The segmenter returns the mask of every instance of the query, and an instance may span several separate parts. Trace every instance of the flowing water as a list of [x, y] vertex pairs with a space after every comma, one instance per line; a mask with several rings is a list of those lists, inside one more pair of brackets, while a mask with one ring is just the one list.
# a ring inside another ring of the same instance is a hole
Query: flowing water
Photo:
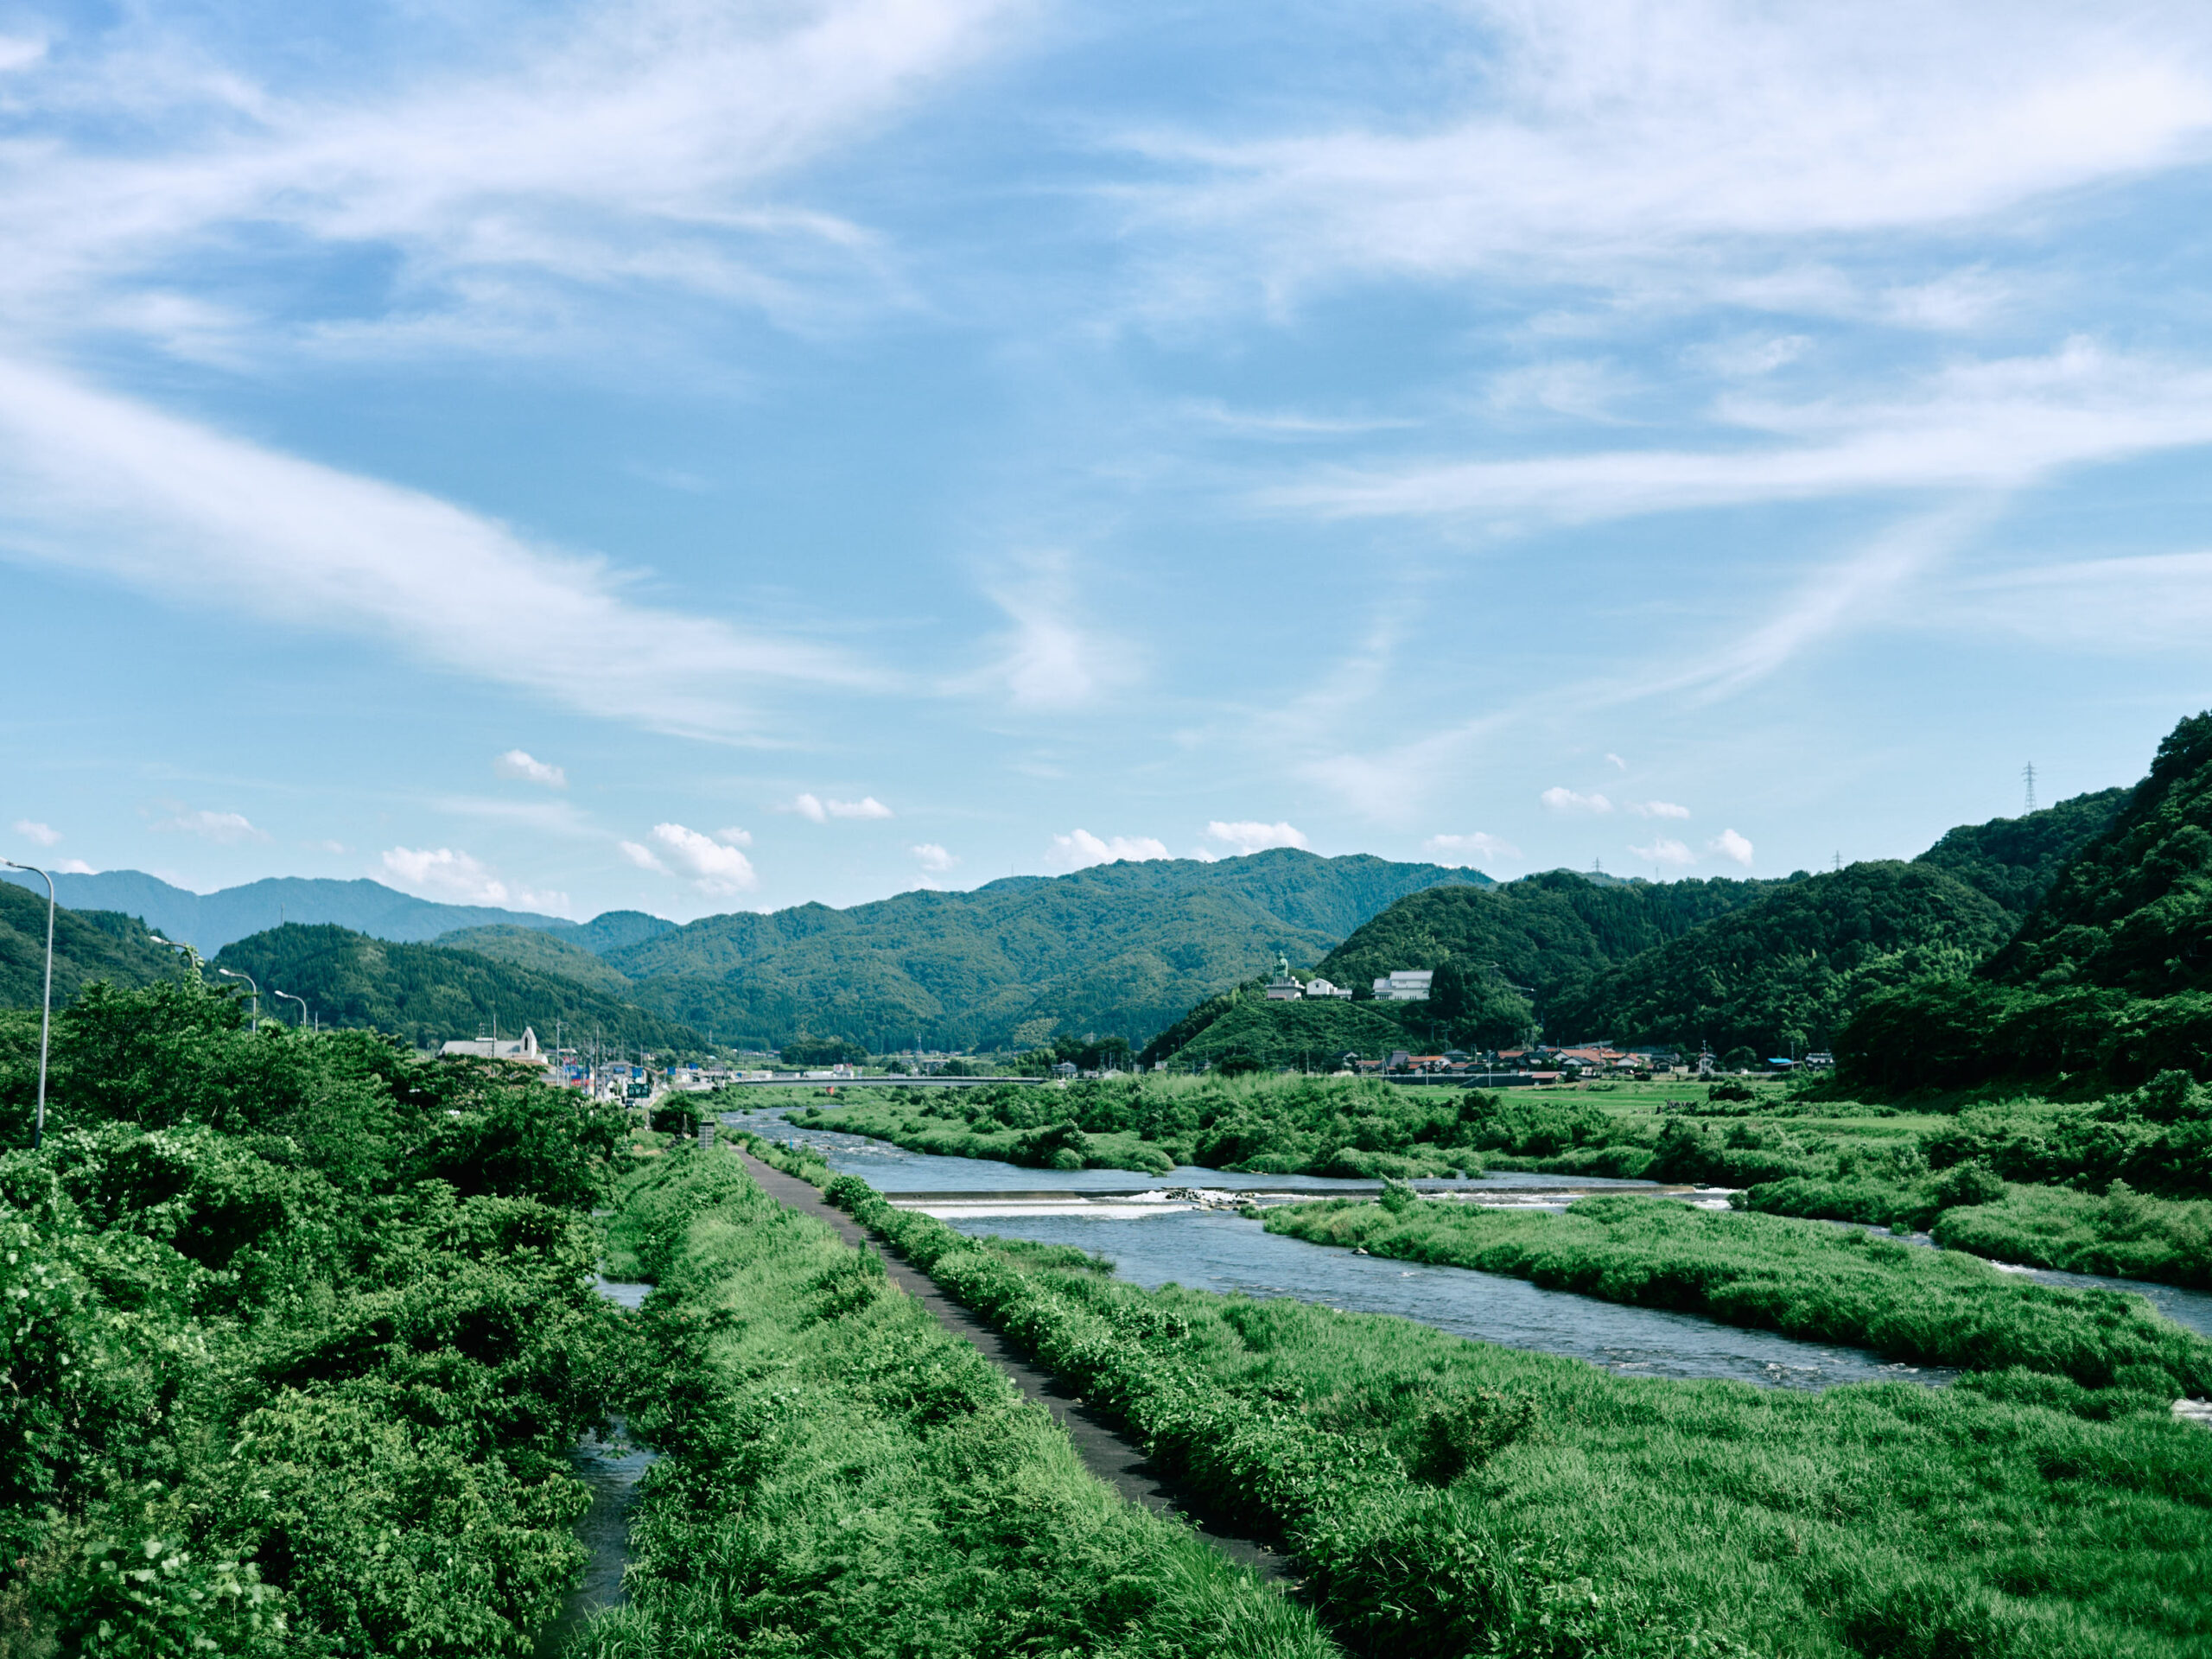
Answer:
[[[948, 1217], [948, 1224], [965, 1232], [1071, 1244], [1111, 1257], [1120, 1275], [1148, 1289], [1171, 1281], [1203, 1290], [1287, 1296], [1350, 1312], [1395, 1314], [1466, 1338], [1582, 1359], [1624, 1375], [1737, 1380], [1808, 1389], [1883, 1379], [1945, 1383], [1955, 1372], [1888, 1363], [1866, 1350], [1806, 1343], [1681, 1313], [1620, 1306], [1469, 1269], [1407, 1263], [1266, 1233], [1258, 1222], [1217, 1211], [1183, 1210], [1139, 1217], [1070, 1206], [1060, 1213]], [[793, 1127], [775, 1109], [724, 1116], [733, 1126], [816, 1149], [839, 1172], [855, 1173], [887, 1195], [1157, 1192], [1168, 1188], [1372, 1194], [1380, 1183], [1318, 1177], [1260, 1176], [1187, 1167], [1156, 1178], [1138, 1172], [1033, 1170], [995, 1161], [911, 1154], [877, 1141]], [[1662, 1191], [1653, 1183], [1501, 1173], [1480, 1178], [1417, 1182], [1421, 1188], [1561, 1206], [1580, 1190]]]
[[[627, 1558], [629, 1514], [637, 1496], [637, 1484], [658, 1454], [626, 1444], [621, 1418], [612, 1419], [613, 1439], [602, 1440], [596, 1433], [587, 1434], [570, 1452], [571, 1471], [590, 1492], [590, 1505], [575, 1525], [575, 1535], [588, 1553], [582, 1582], [569, 1592], [555, 1619], [540, 1633], [537, 1645], [537, 1659], [552, 1659], [597, 1611], [623, 1603], [621, 1577]], [[601, 1276], [596, 1282], [600, 1294], [626, 1308], [639, 1308], [652, 1287], [645, 1284], [613, 1282]]]

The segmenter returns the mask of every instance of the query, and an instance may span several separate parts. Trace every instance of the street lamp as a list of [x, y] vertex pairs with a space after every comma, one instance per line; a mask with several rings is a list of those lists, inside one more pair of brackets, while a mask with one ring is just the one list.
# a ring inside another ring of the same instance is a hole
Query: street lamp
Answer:
[[308, 1006], [304, 999], [292, 994], [284, 993], [272, 988], [272, 997], [293, 1001], [302, 1007], [302, 1030], [306, 1029], [308, 1020]]
[[157, 934], [149, 934], [150, 940], [157, 944], [184, 952], [195, 975], [200, 970], [201, 958], [195, 947], [189, 944], [170, 941]]
[[257, 1025], [258, 1009], [258, 986], [250, 975], [219, 966], [216, 970], [220, 976], [245, 980], [249, 985], [252, 993], [251, 1018]]
[[33, 1150], [40, 1147], [46, 1108], [55, 906], [53, 877], [45, 870], [11, 861], [1, 861], [6, 867], [41, 874], [49, 887], [49, 906], [41, 1033], [40, 1060]]

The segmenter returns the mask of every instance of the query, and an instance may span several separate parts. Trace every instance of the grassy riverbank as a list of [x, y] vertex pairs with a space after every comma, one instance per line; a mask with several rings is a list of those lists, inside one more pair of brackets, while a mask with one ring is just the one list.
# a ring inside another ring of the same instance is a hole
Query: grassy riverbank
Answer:
[[1967, 1255], [1914, 1248], [1860, 1230], [1763, 1215], [1692, 1210], [1675, 1201], [1622, 1195], [1583, 1198], [1562, 1215], [1416, 1200], [1399, 1190], [1378, 1202], [1333, 1200], [1270, 1211], [1267, 1230], [1319, 1243], [1367, 1249], [1372, 1254], [1500, 1273], [1610, 1301], [1684, 1312], [1807, 1340], [1870, 1347], [1892, 1361], [1989, 1371], [2017, 1368], [2164, 1404], [2178, 1395], [2212, 1394], [2212, 1344], [2151, 1312], [2140, 1299], [2113, 1292], [2063, 1289], [2022, 1281]]
[[[2156, 1408], [2094, 1421], [2049, 1405], [2078, 1402], [2078, 1385], [2026, 1370], [1983, 1376], [1942, 1391], [1902, 1383], [1835, 1389], [1819, 1395], [1738, 1384], [1624, 1380], [1571, 1361], [1468, 1342], [1402, 1319], [1173, 1288], [1149, 1294], [1093, 1273], [1032, 1267], [926, 1217], [891, 1208], [857, 1179], [840, 1178], [830, 1193], [1123, 1423], [1226, 1516], [1270, 1529], [1299, 1554], [1315, 1610], [1346, 1649], [1373, 1656], [1758, 1654], [1830, 1656], [2201, 1655], [2212, 1649], [2212, 1465], [2202, 1435]], [[778, 1152], [790, 1166], [826, 1181], [826, 1168]]]
[[982, 1357], [887, 1284], [880, 1261], [764, 1196], [730, 1153], [679, 1149], [632, 1179], [612, 1232], [624, 1260], [658, 1284], [643, 1318], [651, 1363], [636, 1391], [632, 1429], [664, 1451], [632, 1518], [629, 1605], [594, 1620], [572, 1652], [594, 1659], [728, 1653], [836, 1656], [841, 1659], [966, 1654], [1096, 1655], [1141, 1659], [1193, 1654], [1317, 1659], [1332, 1650], [1309, 1616], [1175, 1526], [1122, 1501], [1082, 1469], [1064, 1434]]

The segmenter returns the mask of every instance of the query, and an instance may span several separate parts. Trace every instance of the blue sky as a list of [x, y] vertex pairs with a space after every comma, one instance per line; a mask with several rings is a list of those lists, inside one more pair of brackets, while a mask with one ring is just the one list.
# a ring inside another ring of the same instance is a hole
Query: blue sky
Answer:
[[2201, 5], [1528, 3], [1074, 7], [1033, 0], [799, 0], [747, 3], [44, 6], [0, 2], [0, 575], [10, 650], [0, 841], [12, 857], [151, 871], [202, 891], [270, 874], [373, 877], [429, 897], [588, 914], [632, 905], [677, 918], [1274, 843], [1471, 864], [1502, 877], [1562, 864], [1651, 875], [1764, 874], [1919, 850], [1948, 825], [2017, 811], [2027, 761], [2044, 799], [2134, 779], [2171, 723], [2211, 702], [2212, 14]]

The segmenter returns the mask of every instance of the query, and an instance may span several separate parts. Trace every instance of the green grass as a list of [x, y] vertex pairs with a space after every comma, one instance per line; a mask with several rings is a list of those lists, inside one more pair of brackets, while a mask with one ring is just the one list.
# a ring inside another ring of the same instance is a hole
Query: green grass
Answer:
[[2201, 1433], [2153, 1410], [2094, 1421], [2046, 1404], [2079, 1399], [2076, 1384], [2017, 1370], [1938, 1390], [1903, 1383], [1838, 1388], [1819, 1395], [1739, 1384], [1621, 1379], [1579, 1363], [1465, 1341], [1404, 1320], [1171, 1287], [1153, 1294], [1092, 1274], [1032, 1269], [927, 1217], [892, 1209], [855, 1179], [839, 1178], [830, 1192], [1096, 1404], [1116, 1415], [1226, 1516], [1272, 1529], [1299, 1554], [1316, 1611], [1348, 1650], [1377, 1656], [1744, 1654], [1960, 1659], [2212, 1654], [2212, 1459]]
[[[728, 1152], [673, 1152], [634, 1178], [613, 1228], [615, 1242], [658, 1284], [643, 1318], [653, 1359], [632, 1410], [635, 1431], [664, 1450], [632, 1518], [627, 1605], [595, 1618], [569, 1651], [593, 1659], [735, 1654], [836, 1656], [1093, 1655], [1144, 1659], [1196, 1653], [1316, 1659], [1332, 1650], [1310, 1616], [1176, 1526], [1122, 1501], [1081, 1468], [1065, 1435], [987, 1362], [887, 1282], [879, 1257], [845, 1247], [827, 1227], [767, 1199]], [[1085, 1258], [1070, 1250], [1038, 1257], [1077, 1268]]]
[[1387, 1193], [1384, 1203], [1337, 1200], [1269, 1211], [1267, 1230], [1324, 1244], [1363, 1247], [1373, 1254], [1500, 1273], [1606, 1300], [1684, 1312], [1807, 1340], [1866, 1346], [1897, 1362], [1995, 1371], [2018, 1367], [2096, 1389], [2118, 1389], [2166, 1403], [2177, 1395], [2212, 1393], [2212, 1344], [2125, 1294], [2024, 1283], [1968, 1255], [1911, 1247], [1853, 1230], [1757, 1214], [1696, 1211], [1667, 1199], [1619, 1196], [1584, 1198], [1561, 1214], [1494, 1210]]

